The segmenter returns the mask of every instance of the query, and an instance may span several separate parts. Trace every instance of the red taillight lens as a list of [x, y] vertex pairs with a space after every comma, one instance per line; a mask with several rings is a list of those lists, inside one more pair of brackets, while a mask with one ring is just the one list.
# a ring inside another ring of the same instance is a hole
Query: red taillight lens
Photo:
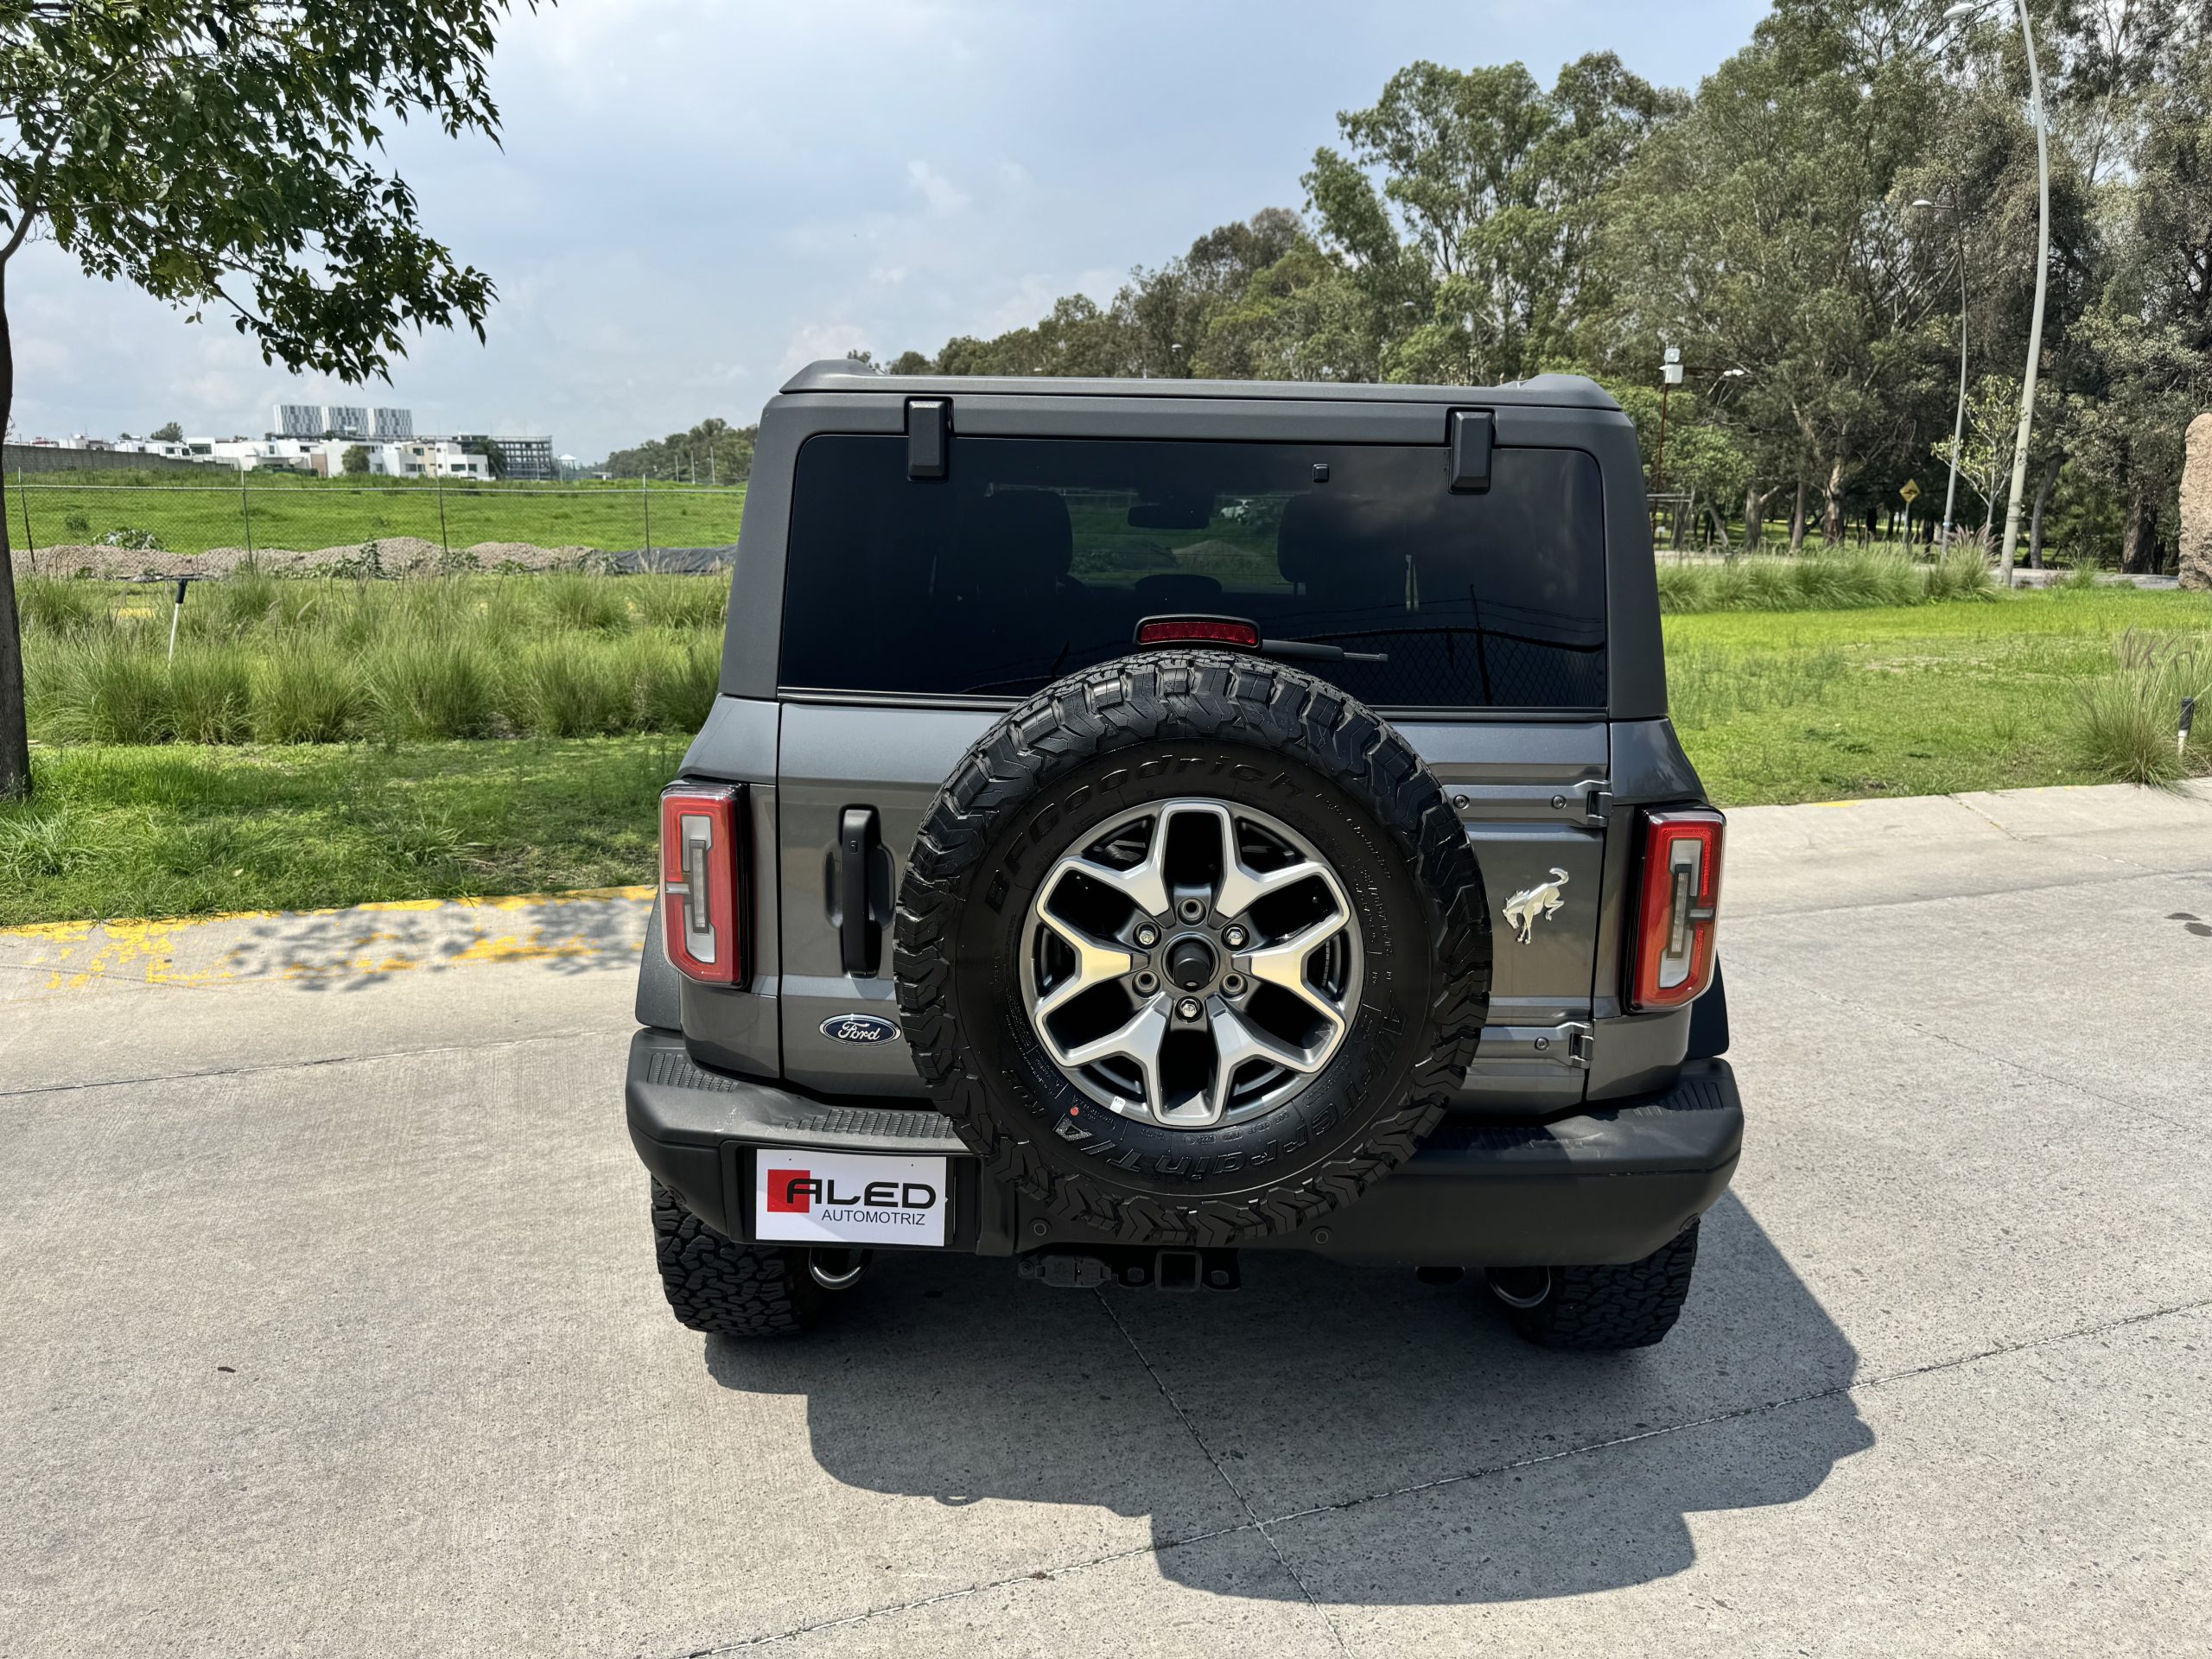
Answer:
[[1255, 624], [1243, 619], [1191, 616], [1187, 617], [1153, 617], [1141, 620], [1136, 628], [1135, 643], [1141, 645], [1185, 643], [1213, 643], [1257, 650], [1262, 638]]
[[739, 879], [737, 786], [679, 784], [664, 791], [661, 803], [661, 899], [664, 946], [670, 963], [688, 977], [702, 982], [736, 984], [744, 979]]
[[1687, 1005], [1707, 989], [1713, 979], [1725, 819], [1709, 808], [1646, 812], [1636, 956], [1630, 986], [1629, 1004], [1636, 1011], [1662, 1010]]

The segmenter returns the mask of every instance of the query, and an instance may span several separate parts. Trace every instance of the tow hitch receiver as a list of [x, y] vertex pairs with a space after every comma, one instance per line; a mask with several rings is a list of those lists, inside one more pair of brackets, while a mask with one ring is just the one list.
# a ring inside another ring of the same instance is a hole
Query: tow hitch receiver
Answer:
[[1238, 1252], [1231, 1249], [1185, 1249], [1111, 1246], [1086, 1250], [1052, 1249], [1025, 1255], [1017, 1262], [1020, 1277], [1055, 1287], [1088, 1289], [1110, 1285], [1172, 1291], [1231, 1291], [1242, 1287]]

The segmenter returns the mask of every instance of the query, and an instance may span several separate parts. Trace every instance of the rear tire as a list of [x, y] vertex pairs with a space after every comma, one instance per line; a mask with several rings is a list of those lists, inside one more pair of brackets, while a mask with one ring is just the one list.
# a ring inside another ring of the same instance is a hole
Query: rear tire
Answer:
[[823, 1294], [808, 1272], [804, 1251], [734, 1242], [709, 1229], [657, 1179], [652, 1185], [652, 1211], [658, 1267], [666, 1299], [678, 1322], [693, 1331], [733, 1338], [791, 1336], [806, 1332], [818, 1313]]
[[1682, 1232], [1646, 1258], [1625, 1264], [1491, 1271], [1489, 1283], [1517, 1333], [1539, 1346], [1580, 1351], [1618, 1351], [1656, 1344], [1675, 1326], [1687, 1299], [1695, 1263], [1699, 1224], [1694, 1219]]

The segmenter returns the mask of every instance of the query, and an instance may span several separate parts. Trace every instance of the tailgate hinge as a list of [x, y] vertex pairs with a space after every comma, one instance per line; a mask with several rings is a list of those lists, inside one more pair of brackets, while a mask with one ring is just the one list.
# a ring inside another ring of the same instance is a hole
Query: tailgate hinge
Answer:
[[1573, 1020], [1549, 1027], [1491, 1027], [1484, 1029], [1478, 1052], [1478, 1064], [1492, 1061], [1546, 1061], [1571, 1069], [1587, 1070], [1592, 1062], [1593, 1027], [1588, 1021]]

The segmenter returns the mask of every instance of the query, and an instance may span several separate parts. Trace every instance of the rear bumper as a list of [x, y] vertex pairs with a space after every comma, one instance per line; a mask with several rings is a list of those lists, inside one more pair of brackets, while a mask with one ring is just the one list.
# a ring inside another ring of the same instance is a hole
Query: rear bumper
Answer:
[[[1478, 1266], [1589, 1264], [1633, 1261], [1650, 1253], [1714, 1203], [1726, 1188], [1739, 1155], [1744, 1116], [1732, 1070], [1724, 1059], [1690, 1061], [1667, 1090], [1598, 1106], [1539, 1126], [1498, 1127], [1463, 1119], [1446, 1120], [1407, 1166], [1359, 1200], [1311, 1227], [1252, 1247], [1305, 1249], [1345, 1260]], [[1098, 1243], [1094, 1235], [1061, 1229], [1008, 1186], [982, 1179], [980, 1166], [938, 1113], [904, 1103], [877, 1107], [825, 1104], [771, 1084], [709, 1071], [691, 1061], [677, 1033], [644, 1027], [632, 1040], [625, 1094], [629, 1131], [642, 1161], [709, 1225], [732, 1237], [746, 1238], [756, 1150], [795, 1147], [947, 1157], [952, 1178], [950, 1247], [985, 1255]]]

